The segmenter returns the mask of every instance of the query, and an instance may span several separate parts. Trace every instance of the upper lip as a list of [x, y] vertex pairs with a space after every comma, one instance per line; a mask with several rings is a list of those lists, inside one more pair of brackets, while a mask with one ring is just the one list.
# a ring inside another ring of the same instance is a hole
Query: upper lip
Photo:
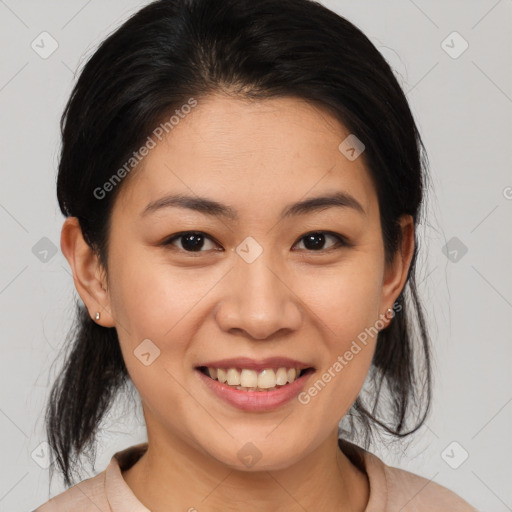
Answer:
[[259, 360], [243, 357], [231, 358], [213, 361], [208, 361], [198, 366], [201, 367], [218, 368], [227, 369], [232, 368], [251, 369], [256, 371], [260, 371], [271, 368], [279, 368], [283, 367], [288, 368], [298, 368], [301, 370], [312, 367], [312, 366], [303, 362], [286, 357], [271, 357]]

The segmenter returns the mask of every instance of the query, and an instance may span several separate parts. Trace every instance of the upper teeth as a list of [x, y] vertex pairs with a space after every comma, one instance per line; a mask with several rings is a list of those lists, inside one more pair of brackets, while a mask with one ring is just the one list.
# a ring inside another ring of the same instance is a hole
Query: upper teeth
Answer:
[[226, 383], [233, 386], [239, 386], [249, 388], [257, 388], [266, 389], [273, 388], [277, 385], [281, 386], [296, 380], [300, 374], [300, 369], [282, 367], [277, 369], [265, 369], [259, 372], [249, 369], [242, 369], [241, 371], [235, 368], [226, 369], [220, 368], [207, 368], [210, 377], [217, 380], [222, 383]]

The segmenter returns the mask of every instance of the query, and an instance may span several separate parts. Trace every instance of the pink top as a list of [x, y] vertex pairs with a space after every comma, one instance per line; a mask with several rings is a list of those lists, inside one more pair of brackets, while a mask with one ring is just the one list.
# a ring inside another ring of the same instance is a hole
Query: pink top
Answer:
[[[339, 445], [352, 462], [366, 472], [370, 486], [370, 496], [365, 512], [479, 512], [447, 488], [434, 482], [404, 470], [388, 466], [374, 455], [351, 443], [342, 440]], [[123, 478], [122, 472], [132, 466], [147, 449], [147, 443], [142, 443], [125, 449], [114, 454], [107, 468], [102, 472], [77, 484], [51, 499], [33, 512], [151, 512], [136, 497]]]

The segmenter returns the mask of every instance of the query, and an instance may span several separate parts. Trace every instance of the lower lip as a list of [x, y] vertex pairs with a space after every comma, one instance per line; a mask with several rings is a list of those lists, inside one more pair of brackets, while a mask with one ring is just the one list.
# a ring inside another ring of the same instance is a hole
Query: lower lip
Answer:
[[300, 393], [304, 387], [307, 378], [311, 372], [306, 373], [292, 383], [271, 391], [242, 391], [222, 383], [207, 376], [198, 369], [196, 370], [200, 377], [209, 389], [217, 396], [229, 404], [242, 410], [251, 411], [266, 411], [276, 409], [290, 401]]

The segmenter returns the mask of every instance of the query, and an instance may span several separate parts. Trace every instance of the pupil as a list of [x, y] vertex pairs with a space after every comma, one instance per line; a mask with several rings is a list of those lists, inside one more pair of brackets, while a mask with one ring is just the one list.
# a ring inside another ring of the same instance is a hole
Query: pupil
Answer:
[[183, 236], [182, 246], [187, 250], [194, 251], [200, 250], [202, 246], [204, 241], [202, 235], [198, 234], [190, 234]]
[[319, 233], [315, 233], [309, 235], [305, 237], [305, 243], [306, 248], [311, 249], [315, 249], [322, 248], [323, 245], [325, 241], [325, 237], [323, 234]]

